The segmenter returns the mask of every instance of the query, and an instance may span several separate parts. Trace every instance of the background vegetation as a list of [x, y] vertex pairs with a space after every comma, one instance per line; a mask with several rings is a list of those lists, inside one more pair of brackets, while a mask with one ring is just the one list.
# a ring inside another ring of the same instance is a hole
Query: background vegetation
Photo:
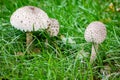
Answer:
[[[15, 80], [19, 79], [26, 80], [81, 80], [97, 80], [101, 79], [106, 80], [108, 79], [113, 80], [119, 80], [120, 78], [120, 11], [119, 13], [120, 5], [120, 1], [118, 0], [0, 0], [0, 79]], [[25, 47], [25, 32], [22, 32], [12, 27], [9, 20], [12, 13], [17, 9], [21, 7], [26, 5], [30, 5], [38, 7], [44, 10], [49, 16], [50, 17], [58, 19], [58, 20], [60, 24], [60, 31], [57, 37], [51, 37], [44, 31], [42, 31], [34, 32], [34, 39], [33, 43], [36, 48], [35, 51], [30, 54], [26, 54], [27, 49]], [[91, 43], [87, 43], [84, 38], [84, 33], [85, 29], [89, 23], [96, 20], [105, 23], [107, 30], [107, 36], [105, 41], [101, 44], [100, 45], [98, 55], [96, 60], [92, 66], [89, 62], [89, 58], [91, 50]], [[46, 43], [46, 38], [48, 41], [48, 43]]]

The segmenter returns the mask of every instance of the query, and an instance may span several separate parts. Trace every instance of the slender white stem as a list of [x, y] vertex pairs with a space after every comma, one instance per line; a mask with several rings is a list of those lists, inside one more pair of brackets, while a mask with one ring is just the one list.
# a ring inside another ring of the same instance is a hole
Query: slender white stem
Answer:
[[90, 63], [93, 63], [96, 58], [96, 54], [98, 49], [98, 44], [94, 44], [93, 42], [92, 47], [90, 60]]
[[33, 45], [30, 45], [33, 39], [32, 34], [31, 32], [26, 32], [26, 47], [30, 49], [27, 50], [31, 50], [32, 46]]

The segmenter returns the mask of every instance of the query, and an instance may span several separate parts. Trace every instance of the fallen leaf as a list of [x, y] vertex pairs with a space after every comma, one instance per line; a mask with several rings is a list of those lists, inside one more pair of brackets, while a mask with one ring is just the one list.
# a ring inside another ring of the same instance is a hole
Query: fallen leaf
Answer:
[[112, 2], [108, 5], [108, 9], [107, 7], [106, 11], [110, 11], [114, 12], [115, 10], [114, 4]]
[[36, 48], [32, 50], [34, 51], [32, 52], [36, 53], [40, 53], [41, 52], [39, 48]]
[[114, 12], [115, 10], [115, 8], [113, 3], [110, 3], [109, 5], [109, 9]]
[[24, 56], [24, 53], [22, 52], [15, 52], [15, 55], [18, 56]]

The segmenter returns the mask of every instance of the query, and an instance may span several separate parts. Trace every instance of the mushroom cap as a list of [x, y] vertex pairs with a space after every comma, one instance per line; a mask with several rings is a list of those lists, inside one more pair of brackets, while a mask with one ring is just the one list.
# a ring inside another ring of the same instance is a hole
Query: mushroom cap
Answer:
[[57, 36], [59, 32], [59, 24], [58, 20], [51, 18], [49, 20], [48, 26], [49, 26], [47, 30], [47, 32], [51, 33], [50, 34], [50, 36]]
[[32, 31], [36, 31], [40, 29], [45, 29], [49, 26], [47, 26], [48, 20], [49, 19], [47, 14], [42, 10], [36, 7], [32, 6], [25, 6], [23, 7], [22, 7], [18, 9], [11, 15], [10, 22], [12, 25], [13, 26], [18, 29], [22, 31], [26, 31], [24, 32], [28, 31], [28, 32]]
[[98, 21], [93, 21], [95, 22], [90, 23], [86, 29], [85, 32], [84, 36], [86, 41], [89, 42], [97, 43], [98, 44], [102, 43], [105, 39], [106, 37], [106, 32], [107, 34], [106, 29], [106, 28], [104, 24], [102, 22]]

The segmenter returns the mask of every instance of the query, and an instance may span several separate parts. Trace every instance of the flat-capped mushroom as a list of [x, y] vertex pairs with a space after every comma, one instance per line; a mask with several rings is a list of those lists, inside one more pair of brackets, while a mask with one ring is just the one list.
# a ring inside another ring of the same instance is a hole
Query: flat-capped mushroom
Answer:
[[36, 31], [40, 29], [47, 29], [48, 25], [48, 21], [49, 19], [47, 14], [42, 10], [36, 7], [32, 6], [26, 6], [22, 7], [18, 9], [11, 15], [10, 22], [12, 25], [13, 26], [18, 29], [22, 31], [25, 31], [26, 33], [26, 45], [28, 48], [28, 44], [29, 46], [32, 40], [32, 33], [30, 32], [35, 31]]
[[48, 27], [47, 32], [50, 33], [50, 36], [57, 36], [59, 32], [59, 24], [58, 20], [51, 18], [50, 18], [48, 23]]
[[93, 21], [95, 22], [90, 23], [86, 29], [85, 32], [84, 36], [86, 41], [88, 42], [92, 42], [92, 49], [91, 53], [90, 62], [93, 63], [93, 61], [94, 61], [96, 57], [96, 53], [98, 48], [98, 45], [104, 41], [106, 37], [106, 32], [107, 34], [106, 29], [105, 25], [101, 22], [99, 21]]

